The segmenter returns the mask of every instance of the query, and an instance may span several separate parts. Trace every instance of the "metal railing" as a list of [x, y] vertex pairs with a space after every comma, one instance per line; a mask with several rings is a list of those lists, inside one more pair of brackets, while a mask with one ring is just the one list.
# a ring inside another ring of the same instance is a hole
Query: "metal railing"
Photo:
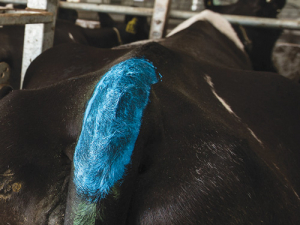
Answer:
[[31, 10], [18, 10], [10, 9], [8, 10], [0, 10], [0, 24], [3, 25], [21, 25], [25, 24], [44, 23], [49, 23], [53, 22], [53, 14], [45, 11], [46, 12], [41, 11]]
[[[84, 3], [80, 3], [60, 2], [58, 7], [69, 9], [74, 9], [79, 10], [99, 12], [103, 12], [115, 14], [120, 14], [142, 16], [147, 16], [152, 17], [155, 10], [151, 8], [135, 7], [126, 6], [110, 5], [100, 4]], [[253, 17], [245, 16], [227, 15], [223, 14], [224, 18], [228, 20], [230, 23], [243, 25], [246, 26], [264, 27], [277, 29], [295, 29], [300, 30], [300, 21], [292, 19], [276, 19]], [[168, 18], [181, 19], [187, 19], [200, 12], [183, 11], [179, 10], [170, 10]], [[22, 4], [26, 4], [27, 0], [0, 0], [0, 2]]]
[[[47, 49], [53, 46], [54, 34], [56, 15], [58, 4], [58, 0], [29, 0], [24, 3], [27, 4], [28, 9], [24, 10], [12, 10], [8, 9], [0, 10], [0, 25], [21, 25], [25, 24], [25, 29], [23, 51], [21, 72], [20, 89], [22, 88], [24, 77], [27, 69], [32, 61], [40, 54]], [[10, 3], [21, 4], [25, 1], [14, 1], [10, 1]]]
[[[78, 3], [60, 2], [59, 7], [69, 9], [85, 10], [97, 12], [103, 12], [110, 13], [132, 15], [141, 16], [149, 16], [149, 17], [153, 16], [154, 9], [150, 8], [141, 8], [126, 6], [105, 5], [101, 5], [86, 3]], [[238, 24], [246, 26], [261, 27], [271, 28], [278, 29], [295, 29], [300, 30], [300, 20], [284, 19], [278, 19], [264, 18], [244, 16], [229, 15], [223, 14], [224, 18], [228, 20], [231, 24]], [[187, 19], [200, 12], [195, 12], [176, 10], [170, 10], [169, 14], [169, 18], [180, 19]]]

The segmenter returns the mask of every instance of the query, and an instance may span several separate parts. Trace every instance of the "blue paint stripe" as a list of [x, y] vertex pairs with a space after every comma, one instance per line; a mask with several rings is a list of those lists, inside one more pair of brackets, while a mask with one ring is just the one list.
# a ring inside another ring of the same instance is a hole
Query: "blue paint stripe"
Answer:
[[141, 124], [144, 109], [148, 103], [151, 85], [157, 83], [158, 79], [156, 75], [155, 68], [152, 63], [142, 58], [132, 58], [118, 64], [113, 67], [105, 74], [97, 85], [95, 89], [92, 97], [89, 101], [85, 112], [82, 130], [75, 150], [74, 159], [74, 181], [77, 193], [91, 202], [95, 202], [106, 196], [117, 181], [121, 180], [125, 172], [125, 166], [129, 164], [136, 140], [138, 136]]

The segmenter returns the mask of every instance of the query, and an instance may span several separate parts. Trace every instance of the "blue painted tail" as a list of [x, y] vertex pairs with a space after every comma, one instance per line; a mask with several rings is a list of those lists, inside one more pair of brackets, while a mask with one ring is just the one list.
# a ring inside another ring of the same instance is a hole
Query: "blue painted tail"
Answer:
[[148, 103], [151, 85], [157, 83], [158, 79], [153, 64], [145, 59], [141, 58], [132, 58], [118, 64], [111, 68], [103, 77], [97, 85], [95, 89], [92, 97], [89, 101], [85, 112], [82, 130], [75, 150], [74, 159], [74, 181], [77, 194], [90, 202], [96, 202], [107, 195], [116, 182], [121, 180], [125, 172], [125, 166], [129, 164], [136, 140], [138, 136], [143, 115], [143, 111]]

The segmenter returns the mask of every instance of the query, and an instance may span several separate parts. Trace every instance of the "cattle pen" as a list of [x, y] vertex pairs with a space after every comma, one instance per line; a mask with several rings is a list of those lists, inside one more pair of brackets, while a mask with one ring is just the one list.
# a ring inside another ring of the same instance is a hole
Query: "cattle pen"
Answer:
[[[8, 25], [27, 24], [24, 39], [24, 46], [20, 87], [21, 88], [25, 73], [31, 61], [35, 58], [42, 52], [52, 46], [53, 40], [57, 8], [72, 9], [80, 11], [97, 12], [101, 12], [119, 15], [123, 15], [146, 16], [151, 18], [151, 25], [149, 39], [159, 39], [165, 36], [169, 19], [183, 20], [191, 17], [198, 13], [201, 8], [201, 1], [183, 1], [190, 2], [189, 9], [185, 6], [184, 10], [173, 9], [172, 4], [181, 5], [180, 1], [172, 0], [165, 0], [147, 1], [147, 7], [133, 7], [132, 4], [138, 4], [145, 1], [132, 1], [94, 0], [70, 0], [66, 1], [52, 0], [1, 0], [0, 3], [27, 5], [27, 9], [21, 10], [2, 10], [0, 17], [0, 25]], [[279, 29], [300, 30], [300, 21], [296, 19], [284, 18], [267, 18], [233, 15], [222, 15], [232, 24], [244, 26], [262, 27], [267, 28]], [[296, 0], [290, 0], [287, 2], [293, 5], [297, 5]], [[229, 0], [223, 2], [235, 2]]]
[[200, 225], [229, 224], [233, 225], [248, 224], [300, 224], [300, 138], [300, 6], [300, 0], [0, 0], [0, 224], [25, 225], [55, 224], [60, 225], [143, 225], [158, 224], [175, 225], [179, 224]]

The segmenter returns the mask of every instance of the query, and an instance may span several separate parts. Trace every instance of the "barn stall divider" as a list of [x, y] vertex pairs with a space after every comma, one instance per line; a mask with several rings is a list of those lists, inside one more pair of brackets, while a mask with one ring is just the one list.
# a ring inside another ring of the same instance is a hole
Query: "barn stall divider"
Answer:
[[[20, 87], [21, 89], [25, 73], [30, 63], [40, 54], [44, 51], [53, 46], [55, 24], [58, 4], [60, 2], [57, 0], [29, 0], [25, 2], [27, 5], [27, 9], [22, 10], [12, 9], [8, 9], [3, 10], [0, 14], [0, 25], [21, 25], [25, 24], [24, 44], [23, 51], [22, 63], [21, 78]], [[21, 3], [18, 1], [10, 1], [10, 3]]]

